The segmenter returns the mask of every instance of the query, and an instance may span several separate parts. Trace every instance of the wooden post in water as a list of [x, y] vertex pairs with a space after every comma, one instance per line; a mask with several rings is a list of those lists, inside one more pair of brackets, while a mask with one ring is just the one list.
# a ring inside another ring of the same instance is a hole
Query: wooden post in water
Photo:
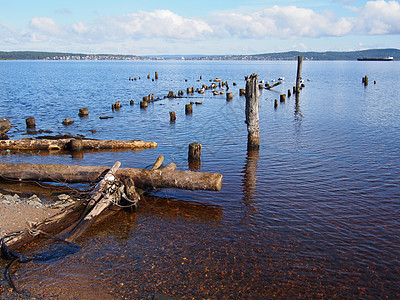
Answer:
[[36, 127], [35, 123], [35, 119], [34, 117], [30, 117], [26, 119], [26, 127], [29, 129], [34, 129]]
[[193, 112], [193, 105], [191, 104], [186, 104], [185, 107], [185, 113], [186, 115], [194, 113]]
[[246, 88], [245, 92], [246, 100], [246, 107], [245, 111], [246, 115], [246, 121], [248, 133], [248, 150], [252, 150], [259, 149], [260, 145], [259, 126], [259, 96], [258, 79], [258, 75], [253, 73], [250, 77], [246, 77]]
[[170, 122], [175, 122], [176, 120], [176, 113], [173, 111], [171, 111], [169, 112], [170, 116]]
[[298, 95], [300, 91], [301, 84], [301, 74], [302, 70], [303, 56], [298, 56], [298, 64], [297, 69], [296, 86], [296, 95]]
[[200, 158], [201, 154], [201, 150], [202, 146], [200, 143], [194, 142], [196, 143], [190, 143], [189, 145], [188, 154], [188, 158], [189, 168], [195, 170], [199, 170], [201, 167], [201, 160]]
[[81, 117], [88, 117], [89, 113], [88, 109], [86, 108], [80, 108], [79, 111], [78, 115]]

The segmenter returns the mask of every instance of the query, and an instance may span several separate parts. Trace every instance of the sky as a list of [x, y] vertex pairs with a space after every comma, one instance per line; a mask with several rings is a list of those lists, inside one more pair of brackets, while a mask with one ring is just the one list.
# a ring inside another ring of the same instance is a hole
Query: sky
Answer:
[[130, 0], [71, 0], [67, 1], [51, 0], [0, 0], [0, 51], [45, 51], [56, 52], [124, 54], [138, 55], [243, 55], [290, 51], [348, 51], [378, 48], [400, 48], [400, 2], [395, 0], [373, 0], [369, 1], [349, 0], [282, 0], [278, 1], [266, 0], [204, 0], [200, 1], [176, 0]]

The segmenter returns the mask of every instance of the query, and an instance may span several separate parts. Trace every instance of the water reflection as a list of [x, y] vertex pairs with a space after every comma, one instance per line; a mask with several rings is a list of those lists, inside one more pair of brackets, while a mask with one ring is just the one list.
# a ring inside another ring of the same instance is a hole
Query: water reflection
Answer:
[[130, 150], [124, 149], [94, 149], [86, 150], [79, 151], [55, 150], [0, 150], [0, 155], [24, 155], [41, 156], [39, 157], [46, 156], [55, 156], [64, 157], [71, 156], [71, 158], [79, 160], [84, 158], [84, 154], [97, 153], [105, 153], [107, 152], [120, 153], [139, 152], [147, 149], [128, 149]]
[[246, 162], [243, 173], [243, 202], [245, 206], [247, 216], [252, 215], [256, 210], [254, 206], [256, 203], [255, 197], [256, 191], [257, 177], [257, 173], [259, 154], [259, 149], [253, 150], [248, 150], [247, 155]]
[[299, 121], [300, 122], [302, 120], [303, 116], [300, 106], [300, 95], [297, 93], [295, 93], [295, 113], [294, 111], [295, 117], [295, 121]]

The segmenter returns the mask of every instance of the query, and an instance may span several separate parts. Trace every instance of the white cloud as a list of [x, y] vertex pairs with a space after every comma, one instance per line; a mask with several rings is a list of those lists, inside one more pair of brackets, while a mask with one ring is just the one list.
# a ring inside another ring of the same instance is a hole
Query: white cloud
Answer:
[[[54, 46], [58, 48], [65, 44], [72, 48], [88, 49], [91, 47], [97, 49], [104, 47], [119, 49], [123, 46], [127, 49], [140, 44], [143, 49], [158, 47], [165, 47], [167, 42], [169, 47], [173, 48], [179, 44], [183, 50], [195, 45], [200, 46], [203, 40], [206, 48], [230, 43], [232, 50], [242, 39], [251, 39], [255, 42], [274, 39], [279, 40], [296, 40], [297, 48], [302, 48], [301, 39], [306, 38], [340, 37], [354, 35], [400, 35], [400, 6], [399, 1], [389, 0], [368, 1], [363, 7], [346, 7], [353, 12], [353, 17], [342, 17], [331, 11], [318, 12], [311, 9], [293, 6], [281, 6], [277, 5], [254, 12], [233, 11], [220, 11], [203, 18], [185, 17], [168, 10], [140, 11], [135, 13], [118, 16], [104, 16], [97, 18], [93, 23], [79, 22], [65, 26], [61, 25], [54, 19], [46, 17], [36, 17], [31, 20], [27, 29], [19, 30], [10, 27], [5, 24], [0, 24], [0, 46], [8, 44], [36, 44], [42, 47]], [[345, 0], [335, 0], [345, 3], [353, 2]]]
[[376, 1], [371, 1], [367, 2], [365, 6], [354, 11], [358, 13], [358, 17], [353, 20], [356, 27], [357, 33], [375, 35], [400, 34], [400, 3], [396, 1], [389, 1], [380, 0]]
[[[114, 17], [101, 17], [94, 23], [87, 26], [90, 28], [87, 33], [99, 35], [100, 32], [106, 39], [119, 39], [128, 37], [133, 39], [152, 38], [160, 38], [179, 40], [186, 40], [184, 39], [196, 40], [204, 38], [212, 33], [212, 29], [204, 20], [185, 18], [174, 13], [168, 10], [155, 10], [151, 12], [141, 11], [137, 13]], [[76, 32], [76, 23], [74, 26]]]
[[30, 27], [34, 30], [47, 34], [55, 36], [62, 36], [66, 34], [65, 29], [60, 25], [54, 19], [46, 17], [36, 17], [32, 19], [30, 23]]
[[276, 5], [270, 8], [257, 12], [248, 14], [226, 13], [220, 13], [215, 16], [215, 25], [221, 28], [231, 36], [235, 36], [241, 38], [254, 38], [262, 39], [268, 37], [278, 37], [288, 39], [293, 39], [301, 37], [337, 36], [346, 34], [350, 32], [353, 24], [344, 18], [337, 20], [330, 14], [325, 15], [317, 13], [310, 9], [300, 8], [293, 6], [280, 7]]

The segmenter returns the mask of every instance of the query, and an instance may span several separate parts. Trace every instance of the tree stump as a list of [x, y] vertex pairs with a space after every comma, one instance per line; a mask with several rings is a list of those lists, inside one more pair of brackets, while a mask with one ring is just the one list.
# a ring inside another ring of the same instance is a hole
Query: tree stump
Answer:
[[72, 152], [79, 152], [83, 150], [83, 144], [82, 140], [78, 139], [71, 139], [69, 143], [66, 144], [67, 149]]
[[78, 115], [81, 117], [87, 117], [89, 114], [89, 112], [87, 108], [80, 108], [79, 111]]
[[186, 104], [185, 107], [185, 114], [192, 114], [193, 110], [193, 105], [191, 104]]
[[199, 143], [195, 142], [189, 144], [188, 156], [188, 160], [189, 162], [200, 161], [201, 151], [202, 145]]
[[74, 123], [74, 121], [68, 118], [65, 118], [62, 122], [62, 124], [66, 126], [70, 125]]
[[169, 112], [170, 116], [170, 122], [175, 122], [176, 118], [176, 113], [173, 111], [171, 111]]
[[35, 122], [35, 118], [31, 117], [30, 117], [26, 119], [26, 127], [29, 129], [34, 129], [36, 127]]
[[145, 109], [148, 107], [148, 102], [146, 101], [141, 101], [140, 104], [140, 108]]

